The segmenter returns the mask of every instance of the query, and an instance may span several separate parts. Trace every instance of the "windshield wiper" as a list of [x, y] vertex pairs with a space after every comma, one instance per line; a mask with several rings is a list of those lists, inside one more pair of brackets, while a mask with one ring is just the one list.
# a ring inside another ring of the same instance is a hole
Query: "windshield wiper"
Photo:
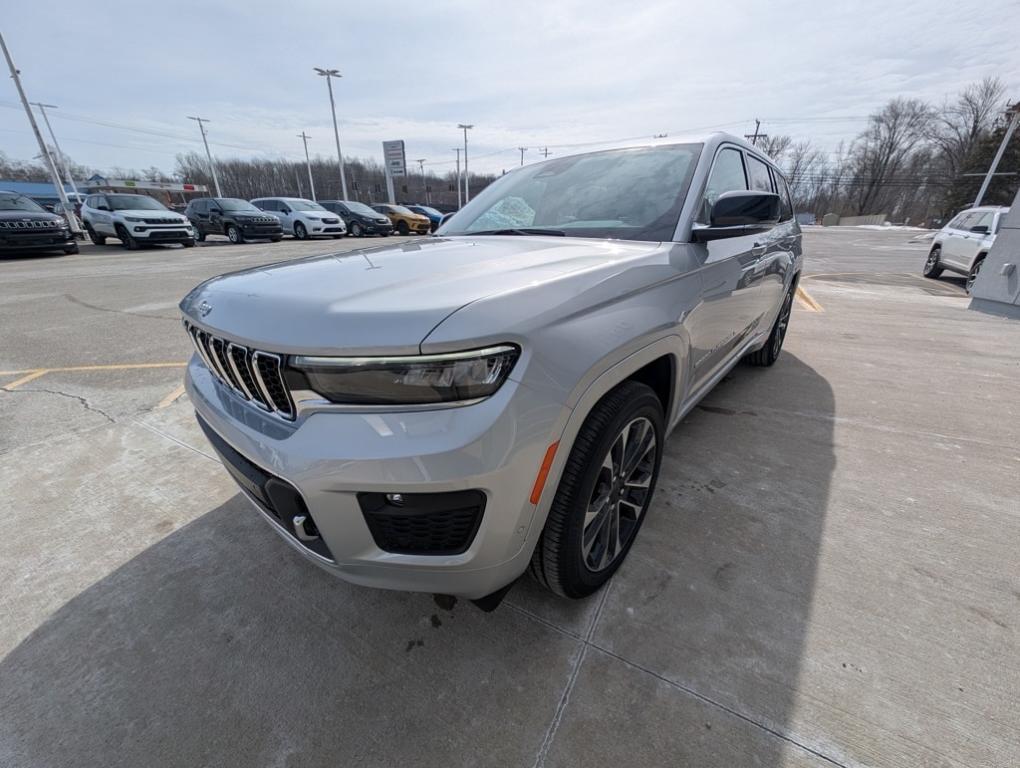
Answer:
[[533, 228], [505, 228], [503, 229], [488, 230], [465, 233], [473, 236], [478, 235], [537, 235], [560, 236], [565, 236], [565, 231], [555, 229]]

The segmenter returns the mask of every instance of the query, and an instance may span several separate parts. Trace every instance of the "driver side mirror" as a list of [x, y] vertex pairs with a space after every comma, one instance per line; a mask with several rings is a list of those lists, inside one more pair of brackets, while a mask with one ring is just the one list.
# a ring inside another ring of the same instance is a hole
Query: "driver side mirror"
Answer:
[[970, 228], [971, 233], [987, 234], [989, 231], [989, 227], [986, 225], [977, 225]]
[[707, 242], [712, 240], [756, 234], [767, 231], [780, 222], [780, 197], [776, 193], [756, 191], [733, 191], [722, 193], [712, 206], [709, 225], [695, 228], [691, 234], [695, 242]]

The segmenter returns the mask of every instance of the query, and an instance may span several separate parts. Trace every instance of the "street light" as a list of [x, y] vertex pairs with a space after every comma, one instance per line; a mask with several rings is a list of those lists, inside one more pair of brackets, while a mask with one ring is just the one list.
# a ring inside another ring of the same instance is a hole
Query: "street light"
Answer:
[[458, 211], [462, 206], [462, 189], [461, 182], [460, 159], [461, 147], [457, 147], [452, 149], [456, 154], [456, 182], [458, 199], [457, 197], [457, 205]]
[[222, 194], [215, 165], [209, 147], [206, 136], [205, 123], [210, 121], [204, 118], [192, 116], [187, 116], [188, 118], [196, 121], [199, 126], [205, 148], [210, 169], [212, 174], [217, 197], [222, 197]]
[[464, 134], [464, 198], [465, 196], [464, 203], [467, 204], [470, 200], [468, 162], [468, 152], [467, 147], [468, 143], [467, 136], [467, 131], [473, 128], [474, 124], [458, 124], [458, 128], [463, 130]]
[[337, 120], [335, 106], [335, 102], [331, 83], [333, 78], [341, 78], [342, 76], [337, 69], [328, 69], [313, 67], [314, 71], [320, 76], [325, 77], [327, 82], [333, 122], [337, 153], [340, 170], [340, 175], [342, 195], [345, 200], [348, 199], [348, 195], [343, 158], [342, 154]]
[[47, 108], [54, 109], [59, 108], [55, 105], [42, 103], [38, 102], [31, 102], [40, 110], [51, 137], [59, 159], [63, 168], [64, 174], [71, 186], [76, 200], [79, 204], [82, 202], [78, 189], [68, 167], [66, 158], [63, 153], [60, 147], [46, 112]]

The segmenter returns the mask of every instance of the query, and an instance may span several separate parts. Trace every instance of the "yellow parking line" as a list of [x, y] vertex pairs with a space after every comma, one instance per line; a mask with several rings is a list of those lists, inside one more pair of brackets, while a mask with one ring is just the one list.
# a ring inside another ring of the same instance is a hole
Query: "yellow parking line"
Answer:
[[810, 296], [802, 286], [798, 285], [796, 292], [796, 297], [806, 309], [816, 312], [825, 312], [821, 305]]
[[177, 387], [166, 396], [157, 404], [156, 409], [162, 409], [171, 405], [184, 394], [185, 388], [183, 384]]
[[148, 369], [182, 367], [186, 366], [187, 362], [165, 362], [160, 363], [120, 364], [96, 365], [61, 367], [42, 369], [29, 369], [5, 371], [0, 371], [0, 376], [34, 373], [38, 371], [47, 372], [78, 372], [87, 371], [116, 370]]
[[39, 369], [33, 371], [10, 383], [0, 388], [10, 391], [22, 385], [38, 378], [49, 372], [49, 369]]

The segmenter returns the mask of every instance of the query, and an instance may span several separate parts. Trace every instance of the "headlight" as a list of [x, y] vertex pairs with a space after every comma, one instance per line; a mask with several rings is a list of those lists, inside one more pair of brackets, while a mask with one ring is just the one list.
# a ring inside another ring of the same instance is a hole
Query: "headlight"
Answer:
[[139, 217], [125, 216], [125, 221], [134, 222], [143, 222], [144, 220], [145, 219]]
[[299, 356], [292, 359], [288, 379], [291, 389], [309, 389], [335, 403], [365, 405], [408, 405], [471, 401], [487, 397], [495, 393], [507, 378], [520, 353], [519, 347], [511, 345], [500, 345], [488, 348], [448, 354], [389, 357], [340, 358]]

